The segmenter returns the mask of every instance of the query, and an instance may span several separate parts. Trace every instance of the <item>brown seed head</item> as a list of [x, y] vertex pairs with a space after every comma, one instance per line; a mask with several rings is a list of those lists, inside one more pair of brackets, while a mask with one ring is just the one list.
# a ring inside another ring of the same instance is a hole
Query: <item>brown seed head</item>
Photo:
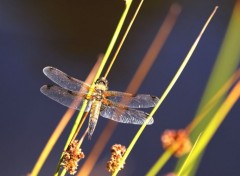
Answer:
[[[185, 129], [181, 129], [179, 130], [165, 130], [161, 137], [161, 140], [163, 148], [166, 149], [172, 148], [175, 150], [174, 154], [176, 157], [180, 157], [185, 154], [189, 152], [191, 150], [192, 146], [192, 144], [189, 138], [188, 134]], [[176, 146], [176, 149], [173, 147]]]
[[63, 157], [61, 165], [70, 173], [68, 174], [74, 175], [76, 172], [77, 167], [80, 160], [81, 159], [85, 157], [83, 152], [82, 152], [80, 148], [78, 148], [78, 140], [74, 140], [74, 141], [70, 143], [66, 151], [63, 152]]
[[119, 168], [119, 170], [123, 169], [124, 167], [125, 161], [120, 167], [120, 163], [123, 156], [126, 151], [126, 147], [120, 144], [116, 144], [112, 146], [111, 150], [111, 154], [110, 161], [107, 162], [107, 166], [106, 166], [108, 171], [112, 173], [114, 173], [117, 168]]

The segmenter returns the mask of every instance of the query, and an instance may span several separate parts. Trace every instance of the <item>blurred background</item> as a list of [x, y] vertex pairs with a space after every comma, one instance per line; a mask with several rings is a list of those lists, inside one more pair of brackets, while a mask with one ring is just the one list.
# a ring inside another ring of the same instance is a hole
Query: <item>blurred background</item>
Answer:
[[[100, 54], [105, 52], [124, 8], [124, 1], [89, 1], [85, 0], [71, 1], [60, 0], [44, 1], [37, 0], [33, 1], [0, 0], [0, 71], [1, 75], [0, 98], [0, 109], [1, 119], [0, 128], [1, 150], [0, 165], [0, 175], [17, 176], [23, 176], [31, 171], [41, 151], [67, 108], [51, 100], [38, 91], [43, 84], [53, 83], [41, 71], [46, 66], [53, 66], [79, 79], [84, 81]], [[157, 0], [149, 0], [144, 2], [140, 12], [117, 59], [108, 77], [110, 89], [124, 92], [143, 57], [148, 49], [164, 19], [172, 3], [177, 1], [182, 7], [182, 11], [173, 29], [162, 50], [139, 90], [139, 93], [147, 93], [160, 96], [163, 92], [180, 65], [214, 7], [218, 5], [219, 9], [203, 36], [190, 62], [171, 92], [155, 115], [155, 122], [153, 126], [148, 126], [134, 148], [128, 159], [124, 170], [120, 171], [119, 175], [144, 175], [155, 162], [163, 151], [160, 141], [160, 135], [166, 129], [176, 129], [183, 128], [191, 121], [195, 114], [199, 103], [224, 37], [235, 2], [234, 0], [204, 0], [200, 1], [184, 0], [169, 1]], [[222, 176], [239, 174], [240, 152], [240, 143], [238, 139], [239, 127], [240, 101], [237, 102], [207, 148], [199, 169], [197, 175], [215, 175]], [[131, 140], [139, 128], [139, 126], [119, 124], [115, 132], [90, 175], [111, 175], [106, 172], [105, 163], [110, 158], [110, 148], [113, 144], [118, 143], [128, 146]], [[75, 115], [63, 133], [46, 162], [39, 175], [44, 176], [53, 175], [60, 155], [77, 113]], [[95, 142], [107, 123], [108, 119], [100, 118], [93, 136], [91, 140], [85, 140], [82, 147], [86, 157], [93, 147]], [[159, 175], [163, 175], [174, 170], [176, 159], [171, 159]], [[127, 21], [129, 21], [140, 1], [136, 0], [132, 6]], [[80, 160], [80, 167], [84, 160]]]

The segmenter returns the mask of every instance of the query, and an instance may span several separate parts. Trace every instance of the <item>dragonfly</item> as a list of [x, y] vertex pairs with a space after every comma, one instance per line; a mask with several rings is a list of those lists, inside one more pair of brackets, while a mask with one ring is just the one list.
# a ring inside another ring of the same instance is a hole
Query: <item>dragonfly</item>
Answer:
[[[85, 99], [89, 101], [85, 112], [90, 112], [90, 116], [88, 124], [88, 134], [90, 139], [95, 129], [96, 125], [98, 121], [99, 115], [105, 118], [121, 123], [141, 125], [145, 122], [149, 114], [143, 111], [136, 109], [143, 108], [147, 108], [154, 107], [159, 100], [158, 96], [154, 96], [147, 94], [133, 94], [124, 92], [108, 90], [108, 82], [103, 76], [96, 80], [95, 85], [90, 96], [88, 94], [91, 86], [83, 81], [82, 81], [70, 76], [54, 67], [48, 66], [43, 69], [43, 73], [51, 80], [58, 85], [50, 85], [52, 84], [45, 85], [40, 88], [40, 91], [45, 95], [51, 99], [67, 107], [78, 110], [81, 108]], [[151, 117], [146, 125], [151, 125], [154, 121], [153, 117]], [[76, 103], [73, 103], [76, 99], [80, 101]]]

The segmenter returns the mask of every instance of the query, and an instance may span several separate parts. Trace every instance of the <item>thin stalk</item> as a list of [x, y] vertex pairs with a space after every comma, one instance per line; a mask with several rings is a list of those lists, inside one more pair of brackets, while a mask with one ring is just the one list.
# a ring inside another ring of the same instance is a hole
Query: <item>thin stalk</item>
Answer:
[[[239, 48], [240, 44], [240, 32], [239, 34], [240, 28], [240, 0], [237, 0], [234, 5], [225, 36], [224, 37], [217, 57], [212, 70], [207, 84], [203, 94], [196, 114], [201, 114], [202, 108], [215, 93], [226, 81], [235, 71], [239, 65], [240, 61], [240, 52]], [[220, 106], [226, 96], [227, 95], [223, 95], [223, 98], [219, 99], [218, 103], [216, 106], [204, 119], [193, 131], [191, 135], [191, 139], [196, 139], [197, 135], [206, 128], [207, 125]], [[203, 156], [199, 156], [199, 158], [192, 162], [195, 167], [189, 168], [188, 176], [193, 176], [195, 175], [202, 157]], [[174, 170], [177, 171], [182, 164], [184, 158], [180, 158]]]
[[78, 127], [77, 126], [77, 130], [76, 130], [74, 135], [71, 141], [72, 143], [73, 139], [74, 141], [81, 128], [89, 113], [90, 112], [84, 112], [84, 113], [83, 117], [82, 117]]
[[106, 145], [107, 141], [110, 139], [112, 132], [113, 131], [116, 124], [117, 123], [110, 122], [112, 123], [108, 123], [106, 127], [105, 127], [103, 131], [100, 135], [92, 150], [88, 156], [87, 160], [84, 163], [80, 169], [77, 174], [77, 176], [87, 175], [91, 175], [90, 174], [96, 163], [98, 158], [103, 150], [105, 145]]
[[[150, 46], [148, 50], [133, 77], [129, 84], [128, 89], [127, 87], [126, 92], [136, 93], [143, 81], [162, 48], [164, 44], [175, 24], [178, 16], [181, 10], [181, 6], [175, 3], [170, 7], [170, 9], [154, 40]], [[84, 163], [77, 175], [80, 176], [85, 174], [86, 175], [90, 175], [92, 169], [95, 165], [100, 155], [114, 131], [118, 124], [111, 121], [109, 121], [99, 137], [96, 142], [86, 161]]]
[[80, 148], [82, 144], [84, 139], [85, 139], [85, 137], [88, 132], [89, 128], [87, 128], [84, 133], [80, 140], [79, 139], [78, 148]]
[[64, 176], [67, 172], [68, 171], [64, 168], [63, 168], [61, 173], [60, 176]]
[[172, 145], [174, 146], [168, 149], [161, 155], [157, 161], [147, 173], [146, 176], [150, 176], [157, 175], [157, 174], [167, 162], [174, 153], [178, 147], [180, 145], [176, 144], [174, 145]]
[[134, 15], [129, 24], [128, 27], [125, 32], [122, 39], [121, 40], [119, 45], [112, 59], [110, 64], [109, 65], [107, 70], [104, 76], [104, 78], [108, 78], [107, 77], [116, 59], [116, 57], [117, 57], [120, 50], [130, 30], [134, 21], [135, 21], [135, 19], [141, 7], [144, 0], [141, 0], [140, 4], [138, 6], [137, 10], [136, 10]]
[[[101, 63], [94, 78], [94, 81], [88, 93], [87, 97], [91, 96], [92, 92], [93, 92], [96, 80], [99, 78], [108, 59], [116, 42], [117, 39], [122, 27], [126, 17], [131, 5], [132, 1], [133, 0], [126, 0], [126, 6], [124, 11], [122, 15], [115, 31], [109, 45]], [[82, 117], [87, 106], [87, 100], [85, 100], [84, 99], [83, 104], [77, 117], [73, 127], [68, 138], [64, 148], [65, 151], [74, 135], [80, 121]], [[60, 168], [60, 163], [62, 159], [63, 153], [62, 153], [54, 176], [58, 176], [58, 172]]]
[[237, 70], [217, 92], [206, 104], [202, 109], [202, 110], [193, 120], [186, 128], [186, 130], [189, 132], [187, 133], [191, 133], [194, 128], [195, 130], [195, 128], [213, 108], [219, 101], [227, 92], [240, 77], [240, 69], [238, 70]]
[[[181, 143], [175, 143], [172, 147], [166, 150], [160, 157], [157, 161], [148, 172], [146, 175], [146, 176], [150, 176], [157, 175], [160, 171], [162, 168], [174, 153], [178, 148], [180, 144]], [[195, 146], [198, 141], [199, 138], [198, 138], [195, 143], [191, 151], [193, 150]], [[200, 138], [201, 133], [199, 136]]]
[[70, 109], [68, 109], [60, 121], [52, 134], [49, 139], [47, 143], [41, 153], [39, 157], [32, 170], [30, 175], [33, 176], [37, 176], [39, 172], [46, 160], [55, 144], [58, 139], [63, 131], [70, 120], [75, 111], [76, 110]]
[[[190, 158], [189, 159], [188, 163], [192, 163], [191, 164], [200, 156], [202, 152], [207, 146], [207, 145], [223, 121], [224, 120], [231, 109], [240, 97], [240, 80], [234, 87], [232, 91], [229, 94], [220, 107], [214, 115], [212, 119], [208, 125], [205, 129], [202, 135], [200, 140], [199, 140], [198, 144], [195, 148], [195, 149], [192, 153]], [[183, 175], [186, 175], [186, 171], [189, 171], [189, 165], [188, 165], [183, 168], [186, 169], [181, 172], [185, 174]]]
[[99, 78], [106, 63], [109, 57], [116, 42], [123, 25], [124, 22], [126, 18], [128, 12], [132, 3], [132, 0], [126, 0], [126, 6], [124, 11], [121, 17], [114, 34], [109, 45], [105, 54], [103, 58], [102, 64], [101, 64], [94, 80], [94, 82]]
[[[81, 138], [78, 143], [77, 148], [80, 149], [84, 139], [85, 139], [85, 137], [89, 129], [90, 128], [87, 128]], [[67, 172], [67, 171], [64, 167], [61, 172], [60, 176], [64, 176]]]
[[[69, 108], [63, 116], [48, 141], [35, 164], [31, 173], [31, 176], [37, 176], [39, 172], [46, 160], [54, 146], [65, 128], [68, 123], [76, 110], [72, 109]], [[92, 80], [93, 80], [93, 76], [95, 73], [100, 64], [100, 62], [101, 58], [99, 58], [97, 62], [95, 64], [90, 73], [85, 81], [86, 83], [91, 84]], [[79, 103], [79, 100], [77, 99], [75, 100], [74, 100], [73, 104]]]
[[181, 7], [178, 3], [173, 3], [170, 8], [167, 15], [164, 20], [157, 33], [154, 39], [145, 55], [140, 64], [133, 77], [132, 80], [128, 86], [127, 91], [132, 92], [137, 92], [137, 91], [151, 68], [164, 45], [174, 26], [181, 11]]
[[182, 171], [184, 170], [186, 166], [189, 161], [189, 159], [191, 156], [191, 155], [193, 152], [196, 146], [197, 145], [202, 134], [203, 133], [200, 133], [197, 139], [194, 144], [194, 145], [191, 150], [187, 157], [180, 170], [177, 174], [177, 176], [181, 176], [182, 175]]
[[[133, 148], [137, 141], [140, 136], [151, 118], [155, 113], [158, 109], [174, 85], [184, 69], [193, 53], [196, 47], [200, 40], [200, 39], [209, 23], [214, 15], [218, 7], [215, 7], [215, 8], [205, 24], [199, 35], [193, 44], [191, 48], [183, 62], [173, 78], [169, 85], [166, 89], [158, 102], [151, 112], [146, 120], [140, 128], [134, 137], [126, 151], [119, 165], [123, 165], [123, 164]], [[118, 167], [113, 174], [113, 176], [116, 176], [119, 171], [120, 168]]]
[[[201, 121], [209, 112], [216, 104], [221, 96], [227, 92], [240, 77], [240, 70], [239, 70], [235, 72], [231, 77], [220, 89], [206, 104], [203, 108], [203, 110], [199, 115], [195, 117], [193, 121], [185, 128], [188, 133], [190, 134], [191, 132]], [[146, 175], [148, 176], [155, 175], [160, 172], [160, 171], [172, 155], [174, 151], [167, 149], [159, 158], [157, 161], [148, 172]], [[196, 141], [191, 151], [192, 152], [195, 147], [196, 143], [199, 139], [200, 136], [199, 136]], [[187, 161], [186, 159], [182, 167], [180, 168], [183, 169], [185, 166]], [[182, 170], [181, 171], [178, 172], [181, 174]], [[188, 157], [189, 159], [189, 154]]]

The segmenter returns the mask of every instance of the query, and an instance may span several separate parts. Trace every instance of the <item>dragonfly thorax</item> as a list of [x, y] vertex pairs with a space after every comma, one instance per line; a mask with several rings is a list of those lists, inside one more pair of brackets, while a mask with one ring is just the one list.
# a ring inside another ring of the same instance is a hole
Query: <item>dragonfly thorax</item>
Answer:
[[103, 91], [101, 90], [96, 90], [95, 94], [94, 92], [93, 94], [94, 100], [101, 101], [103, 98]]
[[97, 80], [95, 83], [95, 91], [94, 96], [95, 100], [101, 101], [103, 98], [103, 92], [108, 90], [108, 81], [103, 77], [102, 77], [98, 79]]
[[95, 83], [95, 88], [97, 92], [101, 92], [109, 90], [108, 89], [108, 81], [103, 77], [102, 77], [98, 79], [97, 80]]

